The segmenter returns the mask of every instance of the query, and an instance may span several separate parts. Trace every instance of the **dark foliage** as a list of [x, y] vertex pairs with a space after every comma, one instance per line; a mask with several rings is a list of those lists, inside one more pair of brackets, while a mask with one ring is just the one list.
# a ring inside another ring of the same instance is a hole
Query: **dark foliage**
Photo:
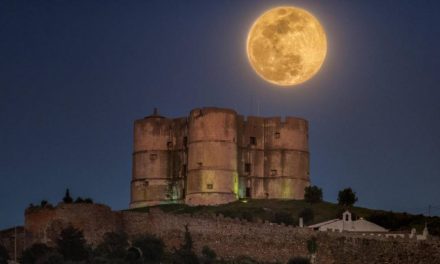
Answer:
[[428, 219], [428, 228], [430, 235], [439, 236], [440, 236], [440, 218], [438, 217], [432, 217]]
[[355, 204], [358, 200], [358, 199], [355, 192], [350, 188], [346, 188], [338, 192], [338, 201], [339, 205], [346, 206], [351, 206]]
[[184, 263], [187, 264], [198, 264], [199, 262], [197, 255], [194, 253], [193, 248], [193, 241], [187, 225], [185, 225], [185, 229], [184, 242], [179, 249], [174, 251], [172, 262], [176, 264]]
[[290, 259], [287, 264], [310, 264], [310, 263], [309, 259], [302, 257], [295, 257], [291, 259]]
[[65, 260], [76, 261], [83, 261], [88, 259], [89, 255], [89, 251], [84, 237], [82, 231], [70, 226], [62, 230], [59, 237], [56, 242], [59, 253], [63, 256]]
[[54, 250], [46, 245], [41, 243], [37, 243], [35, 244], [23, 251], [22, 258], [22, 263], [25, 264], [30, 264], [41, 263], [46, 259], [52, 254], [54, 253]]
[[304, 200], [309, 203], [314, 204], [312, 203], [317, 203], [322, 202], [323, 198], [323, 194], [322, 189], [316, 186], [309, 186], [305, 188]]
[[294, 223], [294, 219], [290, 213], [283, 211], [279, 211], [281, 212], [276, 212], [273, 216], [271, 222], [280, 224], [284, 223], [286, 225], [293, 225]]
[[204, 246], [202, 250], [202, 261], [200, 261], [204, 264], [207, 264], [214, 263], [217, 256], [214, 250], [213, 250], [207, 246]]
[[75, 199], [74, 203], [84, 203], [84, 199], [80, 198], [82, 197], [77, 197], [77, 199]]
[[312, 222], [314, 219], [314, 213], [312, 209], [310, 208], [305, 208], [299, 212], [298, 216], [299, 218], [302, 217], [304, 222], [304, 224], [308, 224]]
[[91, 204], [95, 203], [92, 201], [94, 200], [90, 198], [86, 198], [84, 201], [86, 203]]
[[307, 248], [309, 253], [312, 254], [316, 253], [318, 247], [317, 242], [315, 237], [313, 237], [307, 241]]
[[128, 238], [125, 233], [118, 233], [110, 232], [105, 234], [103, 238], [103, 242], [96, 247], [94, 251], [94, 259], [98, 258], [112, 260], [119, 260], [123, 261], [127, 256], [127, 250], [129, 246]]
[[7, 264], [9, 259], [9, 255], [7, 250], [4, 246], [0, 244], [0, 264]]
[[[140, 237], [135, 240], [134, 239], [132, 246], [136, 249], [132, 249], [132, 253], [137, 253], [133, 250], [138, 249], [139, 249], [145, 262], [150, 263], [156, 263], [160, 262], [163, 257], [164, 253], [164, 244], [162, 240], [152, 235], [145, 235], [141, 237]], [[130, 258], [132, 257], [131, 255]]]
[[232, 263], [237, 264], [258, 264], [259, 262], [255, 260], [248, 256], [240, 256], [236, 258]]
[[72, 196], [71, 198], [69, 189], [66, 189], [65, 196], [63, 198], [63, 202], [66, 203], [72, 203], [73, 201]]

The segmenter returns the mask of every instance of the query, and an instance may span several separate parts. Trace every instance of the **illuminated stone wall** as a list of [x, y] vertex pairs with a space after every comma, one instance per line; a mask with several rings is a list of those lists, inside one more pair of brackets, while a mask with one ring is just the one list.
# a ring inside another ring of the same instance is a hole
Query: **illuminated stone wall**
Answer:
[[134, 141], [133, 168], [131, 188], [131, 208], [164, 203], [179, 203], [184, 202], [191, 205], [210, 205], [227, 203], [242, 198], [271, 199], [303, 199], [304, 188], [309, 185], [308, 123], [304, 119], [289, 117], [283, 120], [279, 117], [267, 118], [250, 116], [246, 118], [229, 109], [215, 108], [193, 109], [188, 118], [169, 119], [155, 114], [136, 121], [134, 127]]

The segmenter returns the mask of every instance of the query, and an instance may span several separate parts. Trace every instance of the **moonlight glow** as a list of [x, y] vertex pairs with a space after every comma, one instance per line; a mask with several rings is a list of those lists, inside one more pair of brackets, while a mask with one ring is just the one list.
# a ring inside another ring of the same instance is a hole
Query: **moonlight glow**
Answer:
[[315, 75], [319, 70], [322, 65], [326, 55], [327, 49], [327, 42], [325, 33], [323, 28], [317, 19], [311, 14], [303, 9], [292, 7], [277, 7], [266, 12], [255, 21], [248, 35], [247, 42], [247, 54], [250, 62], [255, 71], [265, 80], [276, 85], [287, 86], [303, 83]]

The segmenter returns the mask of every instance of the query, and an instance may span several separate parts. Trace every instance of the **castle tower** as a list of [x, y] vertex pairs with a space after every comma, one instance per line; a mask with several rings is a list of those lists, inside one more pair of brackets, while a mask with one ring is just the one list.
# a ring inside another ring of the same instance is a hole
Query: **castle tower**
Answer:
[[184, 175], [181, 170], [181, 164], [185, 162], [184, 147], [182, 141], [185, 133], [186, 119], [168, 119], [158, 115], [156, 109], [154, 114], [135, 121], [134, 128], [134, 145], [131, 188], [131, 202], [130, 207], [132, 208], [171, 202], [176, 202], [182, 198], [183, 181], [182, 179]]
[[191, 111], [189, 119], [188, 164], [188, 173], [186, 185], [186, 195], [185, 200], [188, 205], [206, 205], [223, 204], [237, 200], [238, 186], [237, 159], [237, 116], [235, 111], [227, 109], [213, 108], [204, 108]]
[[265, 158], [264, 173], [265, 177], [264, 182], [267, 198], [286, 199], [303, 199], [304, 195], [304, 188], [310, 185], [309, 172], [308, 132], [308, 124], [306, 120], [292, 117], [287, 117], [283, 123], [280, 117], [275, 118], [266, 118], [265, 123], [264, 140]]

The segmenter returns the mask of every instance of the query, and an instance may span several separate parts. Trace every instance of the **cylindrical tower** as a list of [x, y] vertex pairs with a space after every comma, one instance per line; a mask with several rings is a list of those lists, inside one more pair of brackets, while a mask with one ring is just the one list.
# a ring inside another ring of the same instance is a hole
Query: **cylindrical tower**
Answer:
[[310, 184], [309, 171], [308, 129], [308, 122], [303, 119], [291, 117], [287, 117], [284, 123], [280, 118], [268, 118], [265, 122], [265, 133], [264, 137], [265, 145], [265, 166], [264, 171], [265, 177], [264, 182], [267, 198], [276, 199], [304, 199], [304, 188]]
[[205, 108], [201, 109], [195, 109], [191, 111], [189, 119], [188, 162], [188, 172], [186, 184], [186, 203], [190, 205], [211, 205], [228, 203], [237, 200], [238, 188], [237, 157], [237, 115], [235, 111], [227, 109], [213, 108]]
[[172, 121], [156, 114], [135, 121], [134, 126], [134, 146], [132, 172], [131, 191], [131, 200], [130, 207], [133, 208], [158, 204], [170, 200], [170, 166], [169, 149], [172, 144], [172, 136], [171, 125]]

